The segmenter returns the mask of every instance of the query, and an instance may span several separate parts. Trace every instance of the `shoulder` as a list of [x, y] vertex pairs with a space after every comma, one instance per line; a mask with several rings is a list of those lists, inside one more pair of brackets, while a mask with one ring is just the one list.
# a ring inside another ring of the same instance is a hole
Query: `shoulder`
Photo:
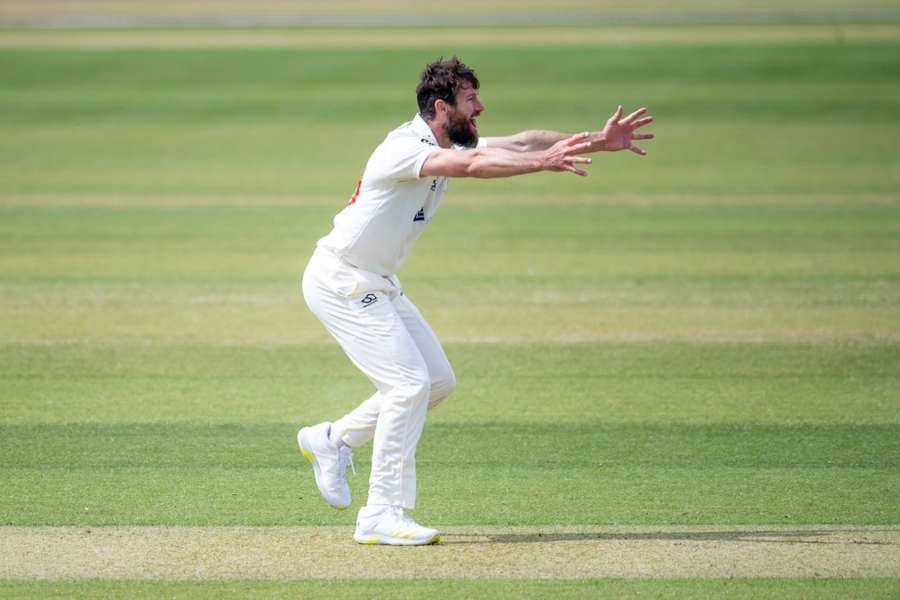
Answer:
[[394, 146], [415, 148], [438, 147], [434, 141], [417, 129], [412, 121], [405, 123], [388, 133], [381, 145], [381, 147], [385, 146], [390, 147]]
[[379, 146], [374, 151], [368, 162], [365, 176], [371, 179], [389, 179], [398, 180], [419, 178], [421, 165], [430, 153], [438, 148], [435, 142], [416, 128], [414, 122], [404, 124], [390, 132]]
[[395, 160], [399, 157], [406, 157], [421, 154], [438, 148], [436, 142], [417, 128], [414, 122], [407, 122], [388, 133], [384, 140], [373, 152], [372, 158], [378, 161], [385, 160]]

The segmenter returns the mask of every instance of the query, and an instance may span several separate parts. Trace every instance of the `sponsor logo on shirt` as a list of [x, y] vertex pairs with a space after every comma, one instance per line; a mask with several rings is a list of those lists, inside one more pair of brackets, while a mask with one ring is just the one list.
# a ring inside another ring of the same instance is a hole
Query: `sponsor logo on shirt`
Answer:
[[424, 211], [424, 207], [418, 211], [414, 217], [413, 222], [424, 221], [425, 219]]
[[364, 296], [361, 300], [364, 308], [369, 306], [377, 302], [377, 295], [369, 293]]
[[427, 144], [431, 146], [435, 146], [436, 144], [429, 139], [424, 137], [423, 137], [419, 140], [422, 142]]

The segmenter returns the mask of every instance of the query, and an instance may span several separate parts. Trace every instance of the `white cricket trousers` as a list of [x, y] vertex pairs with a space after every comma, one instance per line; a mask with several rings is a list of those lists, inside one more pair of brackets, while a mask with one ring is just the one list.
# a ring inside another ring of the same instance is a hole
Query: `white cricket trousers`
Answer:
[[396, 277], [387, 277], [356, 268], [324, 249], [317, 248], [303, 274], [302, 291], [308, 307], [337, 341], [351, 360], [374, 384], [376, 392], [358, 407], [332, 424], [332, 437], [356, 448], [374, 439], [368, 505], [381, 504], [414, 508], [416, 496], [415, 452], [424, 424], [427, 409], [435, 406], [452, 392], [456, 384], [453, 370], [435, 334], [412, 302], [403, 294]]

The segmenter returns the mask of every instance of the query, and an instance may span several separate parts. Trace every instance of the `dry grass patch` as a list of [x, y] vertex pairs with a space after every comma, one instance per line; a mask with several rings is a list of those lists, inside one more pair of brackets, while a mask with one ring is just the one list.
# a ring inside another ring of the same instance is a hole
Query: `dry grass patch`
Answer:
[[371, 547], [354, 545], [347, 527], [0, 527], [0, 579], [159, 579], [198, 580], [389, 579], [573, 579], [607, 577], [641, 578], [820, 577], [900, 577], [900, 526], [777, 526], [640, 526], [509, 527], [469, 526], [445, 528], [441, 545], [422, 548]]

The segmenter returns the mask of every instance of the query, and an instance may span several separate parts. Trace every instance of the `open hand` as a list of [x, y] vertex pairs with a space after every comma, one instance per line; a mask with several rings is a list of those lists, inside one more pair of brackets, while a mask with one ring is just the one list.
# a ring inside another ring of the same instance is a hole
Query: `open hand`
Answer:
[[606, 151], [618, 151], [627, 149], [639, 155], [643, 156], [647, 154], [645, 150], [633, 144], [634, 140], [647, 140], [655, 138], [653, 133], [634, 133], [637, 129], [652, 122], [655, 119], [651, 116], [642, 117], [646, 112], [647, 108], [640, 108], [622, 119], [623, 107], [621, 105], [608, 120], [595, 141], [594, 149]]
[[543, 152], [541, 161], [543, 170], [556, 171], [568, 171], [581, 176], [586, 176], [587, 172], [574, 165], [580, 163], [588, 164], [592, 162], [591, 158], [577, 155], [589, 152], [592, 145], [590, 132], [583, 132], [559, 141]]

